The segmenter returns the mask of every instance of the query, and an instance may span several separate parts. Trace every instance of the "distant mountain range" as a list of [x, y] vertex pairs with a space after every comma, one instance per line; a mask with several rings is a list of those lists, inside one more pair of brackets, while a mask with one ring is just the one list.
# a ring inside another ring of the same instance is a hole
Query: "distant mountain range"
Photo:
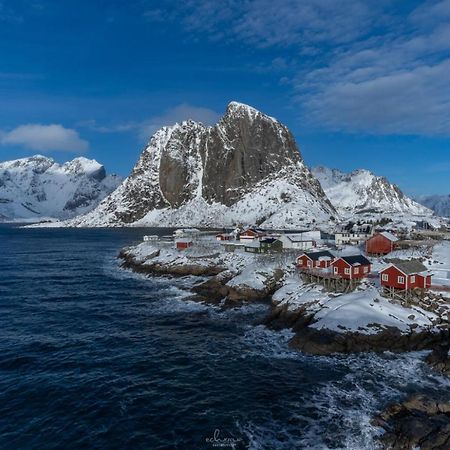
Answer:
[[374, 175], [372, 172], [362, 169], [347, 173], [321, 166], [317, 167], [312, 170], [313, 175], [319, 180], [326, 194], [331, 202], [340, 213], [344, 215], [361, 214], [365, 213], [372, 214], [388, 214], [430, 215], [431, 211], [422, 205], [411, 199], [402, 192], [399, 187], [391, 183], [384, 177]]
[[409, 223], [415, 218], [432, 217], [432, 211], [408, 197], [393, 183], [366, 170], [358, 170], [348, 174], [324, 167], [317, 167], [311, 171], [305, 164], [291, 132], [277, 120], [247, 105], [231, 101], [218, 124], [208, 127], [190, 120], [160, 129], [151, 138], [130, 175], [123, 181], [117, 176], [106, 176], [104, 167], [95, 161], [79, 158], [60, 166], [49, 158], [38, 156], [0, 164], [0, 213], [4, 220], [53, 217], [66, 220], [61, 226], [232, 226], [238, 223], [258, 225], [275, 228], [302, 228], [320, 224], [330, 227], [338, 220], [344, 220], [355, 216], [369, 218], [389, 217]]
[[0, 163], [0, 221], [37, 221], [53, 219], [66, 219], [88, 212], [98, 205], [101, 200], [115, 189], [122, 182], [122, 178], [116, 175], [106, 175], [105, 168], [96, 161], [80, 157], [61, 165], [47, 157], [36, 155], [36, 156]]
[[443, 217], [450, 217], [450, 195], [432, 195], [430, 196], [423, 196], [417, 197], [417, 201], [425, 206], [430, 209], [433, 210], [436, 215]]

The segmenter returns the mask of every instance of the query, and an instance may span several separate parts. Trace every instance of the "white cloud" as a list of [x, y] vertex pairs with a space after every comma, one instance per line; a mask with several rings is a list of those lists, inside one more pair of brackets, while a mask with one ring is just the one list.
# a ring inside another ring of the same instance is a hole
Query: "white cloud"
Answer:
[[172, 108], [167, 109], [163, 114], [156, 116], [137, 122], [131, 122], [107, 126], [97, 124], [96, 120], [90, 120], [81, 122], [77, 125], [86, 127], [94, 131], [102, 133], [108, 133], [135, 132], [141, 140], [147, 140], [159, 129], [164, 126], [169, 126], [190, 119], [202, 123], [207, 126], [216, 123], [220, 116], [216, 111], [205, 107], [194, 106], [186, 103], [182, 103]]
[[147, 139], [159, 129], [164, 126], [172, 125], [189, 119], [203, 123], [205, 125], [211, 125], [218, 121], [220, 115], [218, 113], [211, 109], [203, 107], [199, 107], [183, 103], [167, 110], [161, 115], [153, 117], [138, 124], [137, 127], [140, 137]]
[[78, 133], [74, 130], [66, 128], [58, 124], [45, 125], [39, 124], [28, 124], [21, 125], [8, 132], [3, 131], [0, 135], [0, 143], [3, 145], [16, 145], [43, 152], [52, 151], [84, 152], [88, 149], [89, 145], [87, 141], [80, 138]]
[[386, 0], [279, 0], [252, 0], [248, 1], [232, 0], [213, 2], [206, 0], [186, 0], [172, 20], [180, 24], [197, 39], [200, 32], [210, 39], [228, 44], [236, 41], [255, 48], [272, 49], [274, 67], [266, 63], [266, 50], [261, 52], [264, 65], [254, 65], [256, 71], [275, 69], [283, 85], [292, 87], [294, 102], [299, 111], [299, 120], [310, 127], [343, 131], [388, 134], [450, 135], [450, 84], [448, 80], [450, 53], [450, 0], [430, 0], [418, 3]]

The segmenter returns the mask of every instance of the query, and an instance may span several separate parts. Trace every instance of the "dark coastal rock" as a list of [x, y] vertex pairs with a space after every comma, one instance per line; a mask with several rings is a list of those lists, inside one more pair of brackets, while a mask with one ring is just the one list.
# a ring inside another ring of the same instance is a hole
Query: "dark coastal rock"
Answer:
[[429, 331], [413, 332], [402, 334], [400, 330], [396, 328], [389, 328], [383, 329], [375, 334], [366, 334], [358, 332], [343, 332], [341, 333], [330, 330], [318, 329], [307, 327], [296, 332], [290, 343], [290, 346], [306, 353], [318, 355], [329, 355], [335, 353], [378, 352], [388, 351], [395, 352], [415, 351], [433, 348], [439, 343], [448, 339], [448, 330], [438, 332]]
[[225, 268], [218, 266], [210, 265], [212, 266], [193, 264], [173, 265], [169, 264], [151, 263], [146, 262], [145, 264], [137, 260], [125, 249], [120, 251], [118, 256], [123, 261], [121, 265], [124, 268], [130, 269], [137, 273], [153, 275], [158, 275], [180, 277], [192, 275], [193, 276], [213, 276], [223, 272]]
[[262, 323], [273, 329], [280, 329], [287, 328], [291, 329], [296, 333], [289, 343], [291, 347], [306, 353], [318, 355], [328, 355], [336, 353], [379, 352], [388, 351], [395, 352], [414, 351], [434, 348], [442, 342], [448, 342], [449, 332], [446, 328], [439, 331], [426, 331], [416, 332], [412, 329], [410, 333], [404, 334], [397, 328], [380, 328], [378, 333], [370, 334], [359, 332], [337, 332], [332, 330], [312, 328], [310, 325], [314, 322], [314, 314], [308, 311], [306, 307], [292, 311], [285, 305], [280, 306], [272, 305], [271, 311]]
[[433, 369], [447, 376], [450, 376], [450, 362], [449, 353], [450, 345], [448, 341], [446, 341], [436, 346], [431, 353], [427, 356], [426, 361]]
[[421, 395], [416, 395], [403, 402], [394, 404], [388, 407], [380, 414], [371, 421], [373, 425], [383, 428], [385, 433], [378, 439], [385, 449], [399, 450], [419, 449], [424, 450], [444, 450], [450, 448], [450, 403], [441, 401], [438, 399], [425, 397]]
[[314, 315], [306, 311], [306, 308], [300, 308], [294, 311], [288, 309], [288, 305], [274, 306], [273, 304], [271, 310], [262, 323], [272, 329], [277, 330], [288, 328], [295, 330], [300, 330], [308, 326], [313, 320]]
[[246, 285], [228, 286], [227, 283], [233, 278], [234, 274], [227, 272], [222, 273], [217, 276], [212, 278], [193, 287], [192, 291], [198, 295], [198, 300], [210, 303], [218, 303], [223, 301], [224, 307], [233, 307], [238, 306], [244, 303], [269, 300], [271, 296], [279, 287], [279, 283], [283, 277], [283, 272], [277, 269], [272, 276], [268, 278], [265, 284], [265, 288], [260, 290], [252, 288]]

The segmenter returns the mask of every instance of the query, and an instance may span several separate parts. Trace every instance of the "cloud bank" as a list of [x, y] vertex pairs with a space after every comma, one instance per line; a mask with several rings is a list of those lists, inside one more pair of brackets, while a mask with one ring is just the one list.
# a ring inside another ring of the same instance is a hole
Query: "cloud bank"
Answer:
[[75, 130], [66, 128], [58, 124], [45, 125], [37, 124], [27, 124], [21, 125], [7, 132], [0, 132], [0, 144], [5, 145], [20, 146], [29, 149], [44, 152], [53, 151], [82, 152], [86, 151], [90, 144], [85, 140], [81, 139]]
[[206, 0], [188, 0], [179, 8], [146, 15], [146, 20], [175, 21], [195, 37], [200, 33], [215, 42], [243, 44], [257, 51], [277, 53], [279, 62], [286, 55], [296, 61], [294, 73], [287, 72], [279, 81], [292, 88], [292, 99], [300, 112], [299, 120], [307, 127], [337, 131], [380, 134], [450, 135], [450, 86], [449, 80], [450, 56], [450, 0], [432, 0], [421, 2], [411, 2], [380, 0], [282, 0], [275, 2], [271, 0], [224, 0], [220, 3]]

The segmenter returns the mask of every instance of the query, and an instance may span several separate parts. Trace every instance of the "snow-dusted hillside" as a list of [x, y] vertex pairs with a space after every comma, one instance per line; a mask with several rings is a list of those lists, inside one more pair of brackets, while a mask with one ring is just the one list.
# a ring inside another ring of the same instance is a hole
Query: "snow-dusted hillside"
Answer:
[[289, 130], [275, 119], [264, 114], [251, 107], [235, 102], [230, 102], [224, 115], [216, 125], [208, 128], [191, 120], [158, 130], [151, 139], [129, 177], [91, 213], [66, 223], [71, 226], [118, 226], [123, 225], [182, 226], [215, 226], [232, 225], [237, 222], [252, 223], [281, 228], [298, 227], [314, 223], [327, 223], [336, 212], [324, 193], [320, 185], [305, 165], [292, 135]]
[[415, 199], [420, 203], [433, 211], [437, 215], [443, 217], [450, 217], [450, 195], [433, 195], [429, 196], [422, 196]]
[[356, 170], [347, 174], [335, 169], [330, 169], [326, 167], [317, 167], [312, 170], [313, 175], [318, 179], [331, 202], [342, 215], [349, 216], [356, 214], [378, 214], [399, 216], [428, 216], [432, 214], [430, 210], [408, 197], [395, 185], [389, 182], [386, 178], [378, 176], [367, 170]]
[[64, 219], [88, 212], [97, 205], [104, 197], [112, 192], [121, 182], [121, 178], [115, 175], [106, 175], [104, 167], [96, 161], [80, 157], [60, 165], [50, 158], [37, 155], [36, 156], [0, 163], [0, 221], [35, 221], [51, 219]]

